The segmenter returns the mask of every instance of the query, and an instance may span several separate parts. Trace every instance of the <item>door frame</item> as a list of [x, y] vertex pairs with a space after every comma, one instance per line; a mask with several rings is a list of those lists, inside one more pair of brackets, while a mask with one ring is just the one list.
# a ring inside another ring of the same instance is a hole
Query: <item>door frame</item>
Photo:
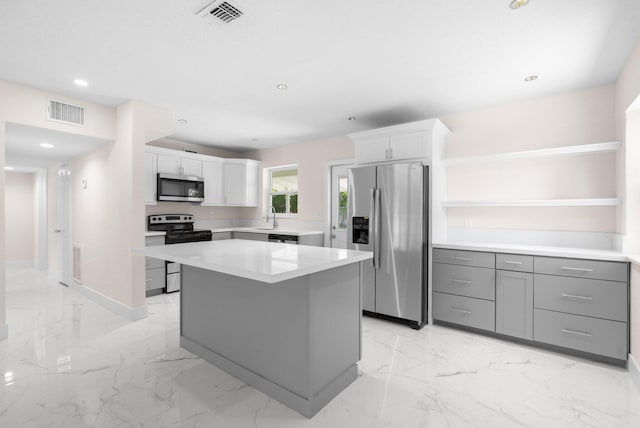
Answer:
[[351, 158], [347, 159], [325, 161], [325, 202], [324, 237], [324, 247], [331, 247], [331, 195], [332, 167], [353, 164], [355, 164], [355, 159]]

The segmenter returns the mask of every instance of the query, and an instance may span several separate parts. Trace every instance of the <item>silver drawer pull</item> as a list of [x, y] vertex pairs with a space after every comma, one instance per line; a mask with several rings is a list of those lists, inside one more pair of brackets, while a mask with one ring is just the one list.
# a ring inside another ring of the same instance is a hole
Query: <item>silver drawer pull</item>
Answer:
[[468, 280], [466, 280], [454, 279], [456, 278], [452, 279], [452, 282], [460, 283], [461, 284], [470, 285], [472, 282]]
[[581, 332], [565, 329], [561, 329], [561, 332], [568, 334], [571, 334], [586, 337], [592, 337], [592, 334]]
[[572, 298], [586, 300], [593, 300], [593, 298], [592, 297], [576, 295], [562, 293], [562, 297], [568, 298]]
[[523, 263], [524, 262], [510, 261], [504, 261], [505, 264], [516, 265], [522, 265]]
[[461, 313], [466, 314], [470, 314], [473, 312], [466, 310], [454, 308], [450, 308], [450, 311], [453, 312]]
[[465, 261], [470, 261], [474, 260], [472, 258], [456, 257], [452, 257], [450, 258], [454, 260]]
[[562, 269], [563, 270], [573, 271], [584, 272], [593, 272], [593, 269], [581, 268], [567, 267], [563, 266]]

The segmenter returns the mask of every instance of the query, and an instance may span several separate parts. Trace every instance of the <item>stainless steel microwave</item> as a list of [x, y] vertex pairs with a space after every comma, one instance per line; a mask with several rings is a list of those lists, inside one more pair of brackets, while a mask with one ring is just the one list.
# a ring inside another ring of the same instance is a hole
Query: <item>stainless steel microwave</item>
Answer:
[[196, 202], [200, 202], [204, 201], [204, 178], [200, 177], [159, 173], [157, 175], [157, 201], [173, 201]]

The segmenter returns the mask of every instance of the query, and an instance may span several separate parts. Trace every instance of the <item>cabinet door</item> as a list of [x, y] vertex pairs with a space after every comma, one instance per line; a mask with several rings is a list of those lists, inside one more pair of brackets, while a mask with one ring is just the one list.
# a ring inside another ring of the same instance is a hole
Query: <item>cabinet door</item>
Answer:
[[157, 154], [157, 163], [158, 173], [175, 174], [181, 174], [181, 159], [179, 156], [175, 156], [163, 154]]
[[224, 163], [223, 168], [224, 176], [223, 180], [224, 192], [224, 203], [228, 205], [244, 205], [246, 201], [247, 184], [246, 179], [246, 164], [234, 163]]
[[374, 137], [354, 144], [354, 155], [357, 163], [365, 163], [389, 160], [389, 136], [383, 136], [379, 137]]
[[422, 158], [428, 156], [426, 140], [427, 138], [426, 132], [416, 132], [418, 133], [413, 133], [401, 135], [392, 135], [390, 138], [390, 144], [389, 159], [396, 160], [418, 158]]
[[157, 202], [156, 193], [157, 195], [157, 155], [154, 153], [145, 153], [145, 204], [150, 205], [155, 205]]
[[498, 270], [496, 281], [496, 332], [515, 337], [531, 340], [533, 339], [533, 274], [518, 272]]
[[246, 166], [246, 173], [245, 175], [246, 179], [245, 184], [246, 191], [245, 206], [258, 206], [259, 186], [259, 163], [250, 162]]
[[205, 182], [204, 189], [204, 200], [202, 205], [218, 205], [223, 203], [222, 197], [223, 187], [223, 180], [222, 163], [218, 162], [214, 162], [202, 161], [202, 176]]
[[182, 158], [181, 160], [182, 174], [184, 175], [202, 177], [202, 161], [186, 158]]
[[265, 242], [268, 241], [268, 234], [264, 233], [238, 232], [233, 232], [233, 239], [242, 239], [246, 240], [263, 241]]

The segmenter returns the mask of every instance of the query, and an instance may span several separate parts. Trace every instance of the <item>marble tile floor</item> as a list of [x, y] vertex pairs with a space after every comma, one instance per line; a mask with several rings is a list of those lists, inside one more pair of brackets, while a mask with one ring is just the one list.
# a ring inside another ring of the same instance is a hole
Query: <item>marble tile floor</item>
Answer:
[[359, 365], [360, 377], [310, 421], [179, 347], [178, 342], [178, 294], [156, 296], [148, 299], [149, 317], [129, 323], [37, 271], [24, 269], [7, 271], [7, 315], [10, 337], [0, 343], [0, 428], [27, 427], [349, 427], [548, 427], [640, 427], [640, 394], [624, 369], [437, 326], [427, 326], [418, 332], [404, 326], [370, 318], [363, 319], [363, 358]]

